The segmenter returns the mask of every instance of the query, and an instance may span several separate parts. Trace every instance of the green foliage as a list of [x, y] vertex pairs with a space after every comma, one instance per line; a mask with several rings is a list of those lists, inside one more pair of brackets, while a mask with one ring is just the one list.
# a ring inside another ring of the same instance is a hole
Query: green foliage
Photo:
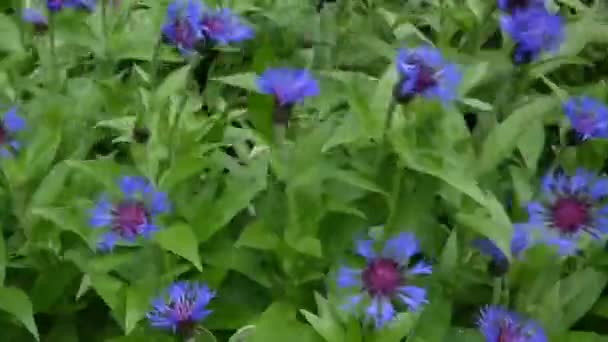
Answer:
[[[11, 157], [0, 159], [0, 329], [3, 341], [62, 341], [395, 342], [483, 342], [475, 323], [483, 306], [498, 303], [540, 323], [552, 342], [608, 341], [608, 258], [603, 244], [588, 240], [581, 253], [563, 258], [545, 245], [534, 246], [522, 256], [512, 255], [513, 224], [527, 221], [526, 204], [537, 197], [541, 175], [560, 167], [569, 172], [581, 167], [605, 174], [608, 146], [604, 138], [571, 143], [571, 126], [561, 107], [570, 96], [588, 95], [603, 103], [608, 100], [608, 8], [603, 1], [563, 0], [546, 3], [566, 21], [565, 40], [559, 50], [527, 65], [512, 64], [512, 43], [500, 30], [495, 0], [342, 0], [330, 1], [306, 0], [206, 0], [209, 6], [229, 6], [255, 28], [255, 38], [244, 43], [215, 46], [216, 58], [210, 62], [208, 52], [184, 56], [160, 39], [169, 0], [98, 0], [95, 12], [68, 9], [54, 14], [45, 33], [20, 18], [24, 5], [46, 10], [46, 0], [0, 0], [0, 115], [14, 105], [27, 121], [27, 129], [18, 135], [23, 147]], [[402, 310], [382, 330], [344, 310], [336, 283], [336, 269], [353, 258], [353, 244], [373, 226], [387, 236], [411, 231], [421, 240], [422, 258], [433, 264], [433, 274], [420, 285], [427, 289], [428, 303], [418, 312]], [[155, 222], [159, 231], [104, 252], [97, 247], [104, 231], [91, 227], [91, 213], [102, 196], [121, 196], [118, 178], [138, 174], [168, 196], [172, 209]], [[433, 45], [463, 73], [456, 99], [448, 104], [418, 96], [405, 104], [394, 101], [394, 85], [401, 81], [395, 60], [398, 48]], [[176, 279], [206, 282], [217, 294], [208, 307], [213, 312], [200, 323], [197, 336], [185, 338], [151, 327], [147, 316], [154, 300]], [[307, 68], [320, 83], [320, 94], [294, 106], [287, 126], [272, 121], [280, 105], [257, 87], [256, 77], [270, 67]], [[511, 265], [500, 277], [488, 272], [489, 258], [471, 246], [476, 238], [490, 238]], [[1, 124], [0, 147], [9, 139]]]

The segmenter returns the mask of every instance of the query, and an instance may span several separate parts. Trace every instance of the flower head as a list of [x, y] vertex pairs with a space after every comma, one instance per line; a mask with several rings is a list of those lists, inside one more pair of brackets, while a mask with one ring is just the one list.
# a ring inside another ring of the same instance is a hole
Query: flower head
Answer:
[[140, 236], [149, 237], [151, 233], [158, 230], [155, 220], [157, 215], [167, 213], [170, 209], [170, 204], [166, 193], [157, 191], [144, 177], [126, 176], [120, 179], [119, 186], [124, 198], [117, 201], [111, 201], [107, 195], [103, 195], [91, 212], [90, 225], [94, 228], [109, 227], [110, 231], [104, 234], [98, 244], [98, 248], [103, 251], [111, 251], [118, 240], [133, 242]]
[[199, 25], [202, 18], [203, 5], [197, 0], [176, 0], [169, 5], [167, 12], [167, 17], [162, 29], [163, 37], [171, 44], [178, 48], [183, 55], [188, 55], [194, 53], [196, 45], [204, 38], [202, 31]]
[[64, 6], [64, 2], [65, 4], [66, 0], [47, 0], [47, 7], [51, 12], [55, 12], [60, 11]]
[[[492, 240], [485, 238], [481, 238], [473, 240], [473, 245], [482, 253], [492, 258], [491, 268], [496, 275], [502, 275], [507, 271], [509, 266], [507, 257], [505, 255]], [[521, 225], [517, 224], [514, 227], [514, 232], [510, 244], [511, 253], [515, 258], [520, 257], [525, 250], [529, 247], [529, 238], [528, 233]]]
[[558, 15], [551, 14], [544, 8], [533, 7], [526, 10], [516, 12], [512, 15], [505, 15], [501, 16], [500, 21], [502, 29], [509, 34], [516, 45], [514, 57], [516, 63], [527, 63], [536, 59], [544, 52], [556, 52], [559, 48], [564, 39], [564, 24], [562, 18]]
[[47, 17], [43, 15], [41, 11], [31, 8], [25, 8], [22, 16], [23, 20], [33, 25], [38, 32], [45, 32], [48, 28], [48, 21]]
[[366, 259], [367, 265], [362, 269], [346, 267], [341, 267], [338, 272], [337, 279], [337, 284], [339, 288], [351, 290], [345, 308], [350, 311], [357, 312], [363, 308], [366, 321], [373, 321], [378, 329], [393, 319], [396, 313], [395, 302], [406, 307], [412, 311], [418, 310], [427, 302], [425, 289], [411, 284], [412, 278], [418, 275], [429, 275], [432, 271], [432, 266], [422, 261], [410, 267], [409, 262], [411, 257], [420, 251], [419, 243], [414, 234], [410, 233], [401, 233], [386, 242], [382, 251], [378, 254], [374, 248], [375, 240], [361, 240], [357, 242], [357, 253]]
[[569, 119], [574, 130], [578, 133], [582, 140], [586, 140], [590, 138], [608, 138], [608, 108], [602, 103], [594, 99], [584, 96], [580, 97], [570, 98], [564, 105], [564, 110]]
[[253, 38], [254, 32], [252, 28], [242, 23], [240, 17], [232, 13], [231, 9], [224, 8], [216, 10], [207, 10], [203, 11], [201, 22], [202, 31], [206, 38], [214, 42], [221, 44], [228, 44], [234, 42], [239, 42]]
[[154, 308], [146, 315], [152, 327], [168, 330], [187, 336], [191, 336], [195, 330], [197, 322], [206, 318], [212, 311], [207, 309], [208, 304], [215, 296], [215, 292], [211, 290], [205, 285], [192, 282], [182, 281], [178, 281], [173, 284], [167, 289], [165, 294], [154, 300], [152, 304]]
[[402, 102], [408, 100], [417, 95], [421, 95], [427, 98], [436, 98], [444, 103], [448, 103], [456, 97], [458, 87], [462, 76], [456, 65], [445, 62], [439, 50], [428, 46], [424, 46], [414, 49], [401, 49], [398, 54], [396, 63], [401, 79], [395, 89], [395, 97]]
[[541, 326], [531, 320], [525, 320], [517, 314], [509, 311], [499, 306], [489, 306], [482, 310], [481, 315], [478, 321], [478, 325], [487, 342], [547, 342], [547, 338]]
[[604, 206], [600, 203], [608, 194], [608, 179], [593, 174], [582, 169], [578, 169], [575, 175], [569, 176], [560, 173], [556, 174], [550, 173], [543, 178], [543, 193], [540, 200], [528, 203], [529, 222], [521, 226], [536, 234], [535, 239], [539, 242], [557, 246], [560, 254], [567, 255], [576, 252], [580, 239], [586, 234], [598, 239], [608, 231], [608, 206]]
[[513, 13], [517, 11], [524, 10], [531, 8], [544, 8], [545, 4], [544, 5], [544, 0], [498, 0], [498, 8], [503, 11], [510, 13]]
[[95, 9], [97, 0], [71, 0], [69, 1], [65, 1], [66, 5], [66, 7], [69, 7], [81, 10], [85, 10], [89, 12], [93, 12]]
[[0, 123], [0, 157], [6, 158], [11, 157], [21, 148], [21, 144], [16, 140], [15, 135], [19, 132], [24, 130], [26, 126], [25, 119], [17, 114], [17, 108], [13, 107], [6, 112]]
[[96, 0], [47, 0], [47, 8], [52, 12], [56, 12], [60, 11], [65, 8], [71, 8], [93, 12], [96, 6]]
[[282, 106], [291, 105], [302, 102], [307, 97], [317, 96], [320, 92], [318, 83], [309, 71], [304, 69], [275, 68], [266, 70], [257, 80], [257, 85], [261, 93], [266, 94], [273, 95], [277, 103]]

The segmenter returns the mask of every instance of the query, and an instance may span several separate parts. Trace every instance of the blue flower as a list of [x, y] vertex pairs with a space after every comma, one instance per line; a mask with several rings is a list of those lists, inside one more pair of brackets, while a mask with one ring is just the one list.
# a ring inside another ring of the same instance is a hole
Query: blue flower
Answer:
[[254, 32], [252, 28], [242, 23], [240, 17], [232, 13], [230, 9], [224, 8], [223, 9], [213, 10], [207, 10], [203, 11], [201, 22], [202, 31], [206, 38], [221, 44], [228, 44], [234, 42], [238, 42], [250, 39], [254, 37]]
[[206, 285], [192, 282], [182, 281], [178, 281], [173, 284], [167, 289], [165, 294], [154, 300], [152, 304], [153, 308], [146, 316], [150, 322], [151, 326], [162, 329], [185, 335], [192, 335], [198, 322], [206, 318], [212, 311], [207, 309], [208, 304], [215, 296], [215, 292], [209, 289]]
[[544, 0], [498, 0], [498, 8], [503, 11], [510, 13], [514, 13], [515, 11], [524, 10], [531, 8], [545, 8]]
[[64, 0], [47, 0], [47, 9], [48, 7], [49, 11], [54, 12], [60, 11], [64, 6], [64, 2], [67, 2]]
[[345, 309], [359, 314], [362, 309], [366, 322], [374, 321], [376, 328], [380, 328], [393, 319], [396, 314], [395, 302], [406, 307], [412, 311], [418, 310], [427, 302], [426, 289], [411, 284], [411, 279], [417, 275], [429, 275], [432, 271], [432, 267], [423, 261], [409, 267], [409, 259], [420, 251], [419, 243], [414, 234], [410, 233], [401, 233], [386, 242], [382, 251], [378, 254], [374, 248], [375, 240], [361, 240], [357, 242], [357, 253], [366, 259], [367, 264], [363, 269], [346, 267], [342, 267], [338, 270], [337, 279], [337, 284], [339, 288], [350, 290]]
[[602, 200], [608, 195], [608, 178], [600, 177], [579, 168], [574, 176], [569, 176], [559, 173], [550, 173], [544, 177], [542, 186], [543, 194], [541, 200], [527, 203], [527, 208], [529, 215], [529, 222], [521, 226], [529, 231], [536, 242], [557, 246], [559, 253], [563, 255], [570, 255], [577, 251], [579, 242], [585, 233], [597, 239], [608, 232], [608, 207], [601, 204]]
[[200, 24], [202, 18], [203, 6], [198, 0], [176, 0], [168, 6], [166, 21], [162, 27], [162, 33], [164, 38], [171, 44], [178, 48], [182, 55], [189, 55], [195, 52], [195, 47], [204, 37]]
[[148, 237], [159, 229], [155, 222], [156, 216], [170, 211], [170, 204], [166, 193], [157, 191], [145, 178], [133, 176], [125, 176], [120, 179], [119, 186], [124, 197], [118, 201], [111, 201], [107, 195], [102, 195], [96, 205], [91, 211], [90, 225], [94, 228], [110, 227], [110, 231], [104, 234], [98, 244], [98, 248], [103, 251], [111, 251], [118, 241], [134, 242], [140, 236]]
[[442, 103], [446, 104], [453, 100], [457, 95], [457, 89], [461, 81], [462, 76], [456, 65], [445, 62], [439, 50], [428, 46], [423, 46], [415, 49], [400, 49], [396, 61], [397, 69], [401, 78], [395, 90], [397, 99], [403, 102], [408, 100], [417, 95], [421, 95], [429, 99], [434, 98], [439, 99]]
[[267, 69], [257, 80], [257, 85], [261, 93], [266, 94], [273, 95], [277, 103], [282, 106], [287, 106], [302, 102], [307, 97], [317, 96], [320, 92], [318, 83], [308, 70], [303, 70], [284, 68]]
[[536, 59], [544, 52], [556, 52], [564, 40], [564, 24], [562, 18], [558, 15], [551, 14], [544, 8], [533, 7], [527, 10], [515, 12], [513, 15], [503, 15], [500, 19], [500, 23], [503, 30], [509, 34], [516, 45], [514, 57], [516, 63], [527, 63]]
[[[496, 266], [505, 270], [508, 268], [508, 259], [492, 240], [485, 238], [474, 239], [473, 244], [481, 253], [491, 257]], [[530, 243], [528, 233], [522, 225], [516, 224], [514, 227], [514, 232], [510, 244], [511, 253], [515, 258], [520, 257], [523, 252], [528, 248]]]
[[485, 338], [486, 342], [547, 342], [547, 338], [542, 327], [533, 321], [524, 319], [517, 314], [509, 311], [499, 306], [490, 306], [481, 311], [481, 315], [478, 321], [478, 326]]
[[26, 8], [23, 12], [22, 16], [23, 20], [31, 24], [35, 27], [37, 31], [45, 31], [48, 27], [48, 21], [47, 17], [42, 14], [42, 12], [36, 9]]
[[56, 12], [60, 11], [65, 8], [72, 8], [76, 9], [85, 10], [92, 12], [95, 10], [96, 4], [96, 0], [47, 0], [47, 8], [52, 12]]
[[564, 110], [570, 121], [573, 128], [580, 136], [584, 140], [591, 138], [608, 138], [608, 108], [602, 103], [586, 96], [570, 98], [564, 105]]
[[26, 128], [26, 124], [25, 119], [18, 115], [16, 107], [11, 107], [5, 114], [0, 124], [0, 157], [6, 158], [11, 157], [21, 148], [20, 142], [16, 140], [15, 135]]
[[66, 5], [64, 6], [68, 7], [87, 11], [92, 12], [95, 10], [97, 0], [68, 0], [70, 1], [65, 1]]

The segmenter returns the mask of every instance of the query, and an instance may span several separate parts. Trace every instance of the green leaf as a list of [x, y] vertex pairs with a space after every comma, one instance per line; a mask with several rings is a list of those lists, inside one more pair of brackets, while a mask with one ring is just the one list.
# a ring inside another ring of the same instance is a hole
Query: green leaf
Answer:
[[570, 327], [586, 314], [592, 307], [600, 296], [604, 288], [608, 282], [608, 275], [602, 272], [599, 272], [591, 268], [585, 268], [574, 273], [563, 279], [555, 285], [559, 292], [559, 303], [562, 314], [562, 320], [555, 327], [563, 331], [567, 330]]
[[25, 151], [25, 156], [24, 160], [26, 173], [30, 177], [46, 171], [54, 159], [62, 139], [62, 131], [60, 127], [45, 127], [42, 129], [37, 130], [35, 139], [33, 139], [31, 143]]
[[234, 246], [232, 241], [221, 239], [223, 240], [214, 241], [205, 248], [205, 262], [210, 265], [239, 272], [267, 288], [271, 287], [270, 275], [270, 269], [264, 268], [261, 262], [261, 256], [248, 248], [238, 248]]
[[470, 90], [476, 86], [487, 76], [490, 66], [489, 62], [484, 61], [473, 65], [467, 66], [464, 70], [464, 74], [462, 78], [462, 82], [459, 88], [460, 95], [464, 95], [468, 94]]
[[473, 98], [464, 98], [460, 100], [463, 104], [467, 105], [474, 109], [481, 111], [492, 111], [494, 107], [490, 104], [481, 100]]
[[125, 334], [130, 334], [136, 327], [138, 322], [144, 318], [146, 314], [150, 309], [151, 297], [153, 293], [148, 286], [131, 286], [126, 289], [126, 293], [125, 324], [124, 322], [125, 330]]
[[80, 273], [73, 263], [61, 262], [48, 267], [38, 276], [30, 293], [35, 312], [53, 312], [54, 306], [60, 302], [69, 290], [69, 286], [79, 277]]
[[539, 121], [531, 121], [527, 129], [520, 138], [517, 144], [518, 147], [521, 152], [527, 167], [532, 170], [536, 170], [538, 161], [544, 149], [545, 133], [543, 124]]
[[170, 168], [163, 174], [159, 182], [159, 188], [160, 188], [166, 191], [170, 191], [174, 189], [174, 187], [189, 179], [190, 178], [201, 174], [203, 169], [209, 165], [200, 157], [200, 153], [197, 149], [193, 149], [190, 151], [184, 151], [175, 157]]
[[17, 288], [7, 287], [0, 287], [0, 309], [11, 314], [17, 318], [37, 340], [40, 340], [38, 330], [33, 315], [32, 303], [26, 294], [21, 290]]
[[204, 207], [199, 209], [201, 214], [194, 219], [193, 223], [196, 235], [198, 236], [200, 242], [204, 242], [223, 227], [236, 215], [242, 210], [247, 207], [256, 195], [261, 191], [266, 188], [267, 161], [259, 155], [256, 159], [252, 160], [248, 168], [248, 174], [231, 174], [226, 177], [226, 183], [225, 188], [219, 198], [215, 199]]
[[70, 170], [64, 162], [58, 164], [46, 175], [32, 196], [30, 203], [31, 208], [46, 206], [53, 202], [61, 192], [65, 190], [65, 182]]
[[322, 147], [322, 152], [326, 152], [337, 146], [355, 143], [356, 141], [364, 136], [364, 131], [359, 121], [359, 117], [349, 112], [344, 116], [339, 125], [329, 139]]
[[336, 315], [332, 314], [331, 307], [327, 299], [323, 298], [322, 296], [315, 292], [315, 300], [317, 304], [318, 312], [319, 316], [305, 310], [300, 310], [304, 317], [323, 338], [328, 342], [341, 342], [345, 340], [345, 335], [344, 330], [337, 319]]
[[4, 284], [6, 273], [7, 257], [7, 253], [5, 240], [3, 234], [0, 234], [0, 286]]
[[406, 313], [401, 313], [396, 315], [395, 319], [390, 322], [383, 329], [374, 331], [370, 337], [369, 342], [400, 342], [404, 337], [409, 335], [413, 328], [419, 316], [418, 314], [408, 312]]
[[164, 249], [180, 256], [191, 262], [200, 271], [202, 271], [202, 266], [198, 250], [198, 241], [191, 227], [184, 223], [176, 223], [165, 229], [162, 229], [154, 235], [154, 240]]
[[447, 240], [443, 248], [440, 259], [440, 271], [448, 277], [450, 277], [455, 271], [458, 261], [458, 241], [457, 230], [453, 230]]
[[523, 135], [534, 125], [531, 124], [541, 121], [544, 115], [557, 106], [557, 101], [552, 97], [540, 97], [517, 109], [505, 120], [490, 131], [482, 146], [481, 155], [479, 159], [479, 173], [485, 173], [494, 170], [497, 165], [512, 152], [517, 145]]
[[114, 311], [120, 312], [124, 306], [124, 284], [115, 278], [104, 274], [89, 274], [90, 284], [108, 306]]
[[0, 13], [0, 40], [3, 44], [0, 44], [0, 51], [11, 52], [19, 52], [23, 51], [23, 48], [20, 35], [18, 26], [15, 23], [12, 18], [4, 14]]
[[450, 327], [450, 323], [452, 316], [452, 301], [444, 296], [440, 291], [431, 291], [429, 298], [429, 304], [426, 305], [417, 323], [414, 328], [412, 333], [407, 339], [413, 342], [442, 342], [447, 334]]
[[276, 234], [272, 232], [271, 228], [265, 220], [256, 220], [245, 227], [235, 245], [237, 248], [242, 246], [264, 250], [273, 250], [279, 245], [280, 239]]
[[328, 172], [327, 173], [326, 177], [331, 178], [346, 183], [364, 190], [381, 194], [388, 198], [389, 194], [376, 184], [372, 180], [367, 178], [363, 175], [357, 172], [352, 170], [337, 169], [333, 169]]
[[386, 115], [390, 105], [393, 100], [393, 88], [398, 81], [398, 77], [396, 67], [392, 62], [388, 67], [379, 81], [372, 97], [370, 105], [371, 113], [375, 116], [373, 122], [375, 126], [367, 128], [372, 132], [372, 136], [380, 136], [382, 133], [382, 124], [385, 120]]
[[200, 327], [197, 331], [197, 335], [193, 338], [185, 340], [185, 342], [217, 342], [217, 340], [211, 331], [203, 327]]
[[103, 184], [106, 188], [110, 189], [116, 186], [116, 177], [126, 170], [112, 160], [106, 159], [100, 159], [98, 160], [67, 160], [65, 162], [68, 167], [78, 171], [88, 176], [93, 181]]
[[511, 225], [505, 226], [500, 224], [479, 212], [475, 214], [458, 213], [456, 217], [459, 223], [467, 227], [472, 229], [483, 236], [488, 238], [494, 242], [509, 259], [511, 258], [510, 243], [513, 233], [513, 229]]
[[482, 342], [486, 341], [479, 331], [476, 329], [464, 329], [460, 327], [452, 327], [442, 342]]
[[44, 207], [40, 208], [31, 208], [30, 214], [44, 219], [54, 223], [57, 228], [62, 230], [74, 232], [78, 235], [92, 247], [96, 244], [92, 241], [90, 241], [90, 234], [92, 230], [84, 225], [73, 213], [71, 210], [64, 208], [47, 208]]
[[155, 99], [161, 103], [165, 101], [170, 97], [177, 94], [186, 89], [187, 85], [187, 81], [190, 75], [191, 71], [191, 65], [186, 65], [170, 73], [158, 87], [155, 93]]
[[259, 94], [250, 94], [248, 101], [248, 114], [255, 128], [265, 137], [268, 142], [273, 141], [273, 137], [274, 133], [273, 128], [273, 122], [274, 100], [272, 97]]
[[229, 338], [228, 342], [247, 342], [251, 341], [252, 337], [255, 332], [255, 325], [249, 325], [239, 329]]
[[210, 79], [212, 80], [233, 86], [252, 91], [257, 93], [258, 89], [256, 82], [257, 76], [254, 72], [245, 72], [247, 73], [242, 73], [225, 76], [212, 78]]
[[318, 342], [322, 341], [321, 337], [309, 326], [299, 322], [296, 318], [296, 309], [290, 304], [282, 302], [275, 302], [262, 314], [259, 320], [256, 324], [256, 329], [250, 342]]

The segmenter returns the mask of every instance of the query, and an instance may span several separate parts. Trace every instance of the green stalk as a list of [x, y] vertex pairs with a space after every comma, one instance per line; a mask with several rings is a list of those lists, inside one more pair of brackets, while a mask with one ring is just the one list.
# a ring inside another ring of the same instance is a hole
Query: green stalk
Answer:
[[160, 61], [160, 52], [162, 45], [162, 40], [163, 39], [159, 38], [154, 48], [154, 49], [151, 61], [150, 80], [150, 86], [151, 90], [156, 88], [157, 79], [157, 75], [159, 67]]
[[382, 142], [382, 146], [375, 163], [377, 169], [378, 169], [388, 149], [388, 132], [391, 128], [394, 117], [394, 114], [397, 104], [395, 100], [391, 99], [386, 113], [383, 131]]
[[492, 303], [492, 304], [496, 305], [500, 304], [502, 292], [502, 277], [495, 277], [493, 281]]
[[391, 192], [391, 206], [389, 215], [385, 228], [387, 234], [393, 232], [396, 221], [398, 211], [397, 206], [399, 201], [404, 170], [399, 167], [393, 176], [391, 184], [392, 191]]
[[55, 28], [56, 26], [54, 13], [50, 12], [49, 15], [49, 33], [50, 59], [51, 59], [50, 64], [50, 78], [49, 83], [52, 84], [56, 82], [57, 65], [56, 48]]
[[108, 35], [107, 14], [107, 0], [102, 0], [101, 3], [101, 18], [102, 32], [104, 48], [104, 52], [106, 53], [106, 58], [107, 56], [109, 60], [108, 41]]
[[15, 0], [16, 5], [15, 6], [16, 12], [18, 15], [17, 22], [20, 35], [20, 37], [22, 44], [25, 44], [25, 29], [24, 25], [23, 16], [24, 8], [27, 8], [23, 5], [27, 5], [28, 4], [23, 4], [23, 0]]

